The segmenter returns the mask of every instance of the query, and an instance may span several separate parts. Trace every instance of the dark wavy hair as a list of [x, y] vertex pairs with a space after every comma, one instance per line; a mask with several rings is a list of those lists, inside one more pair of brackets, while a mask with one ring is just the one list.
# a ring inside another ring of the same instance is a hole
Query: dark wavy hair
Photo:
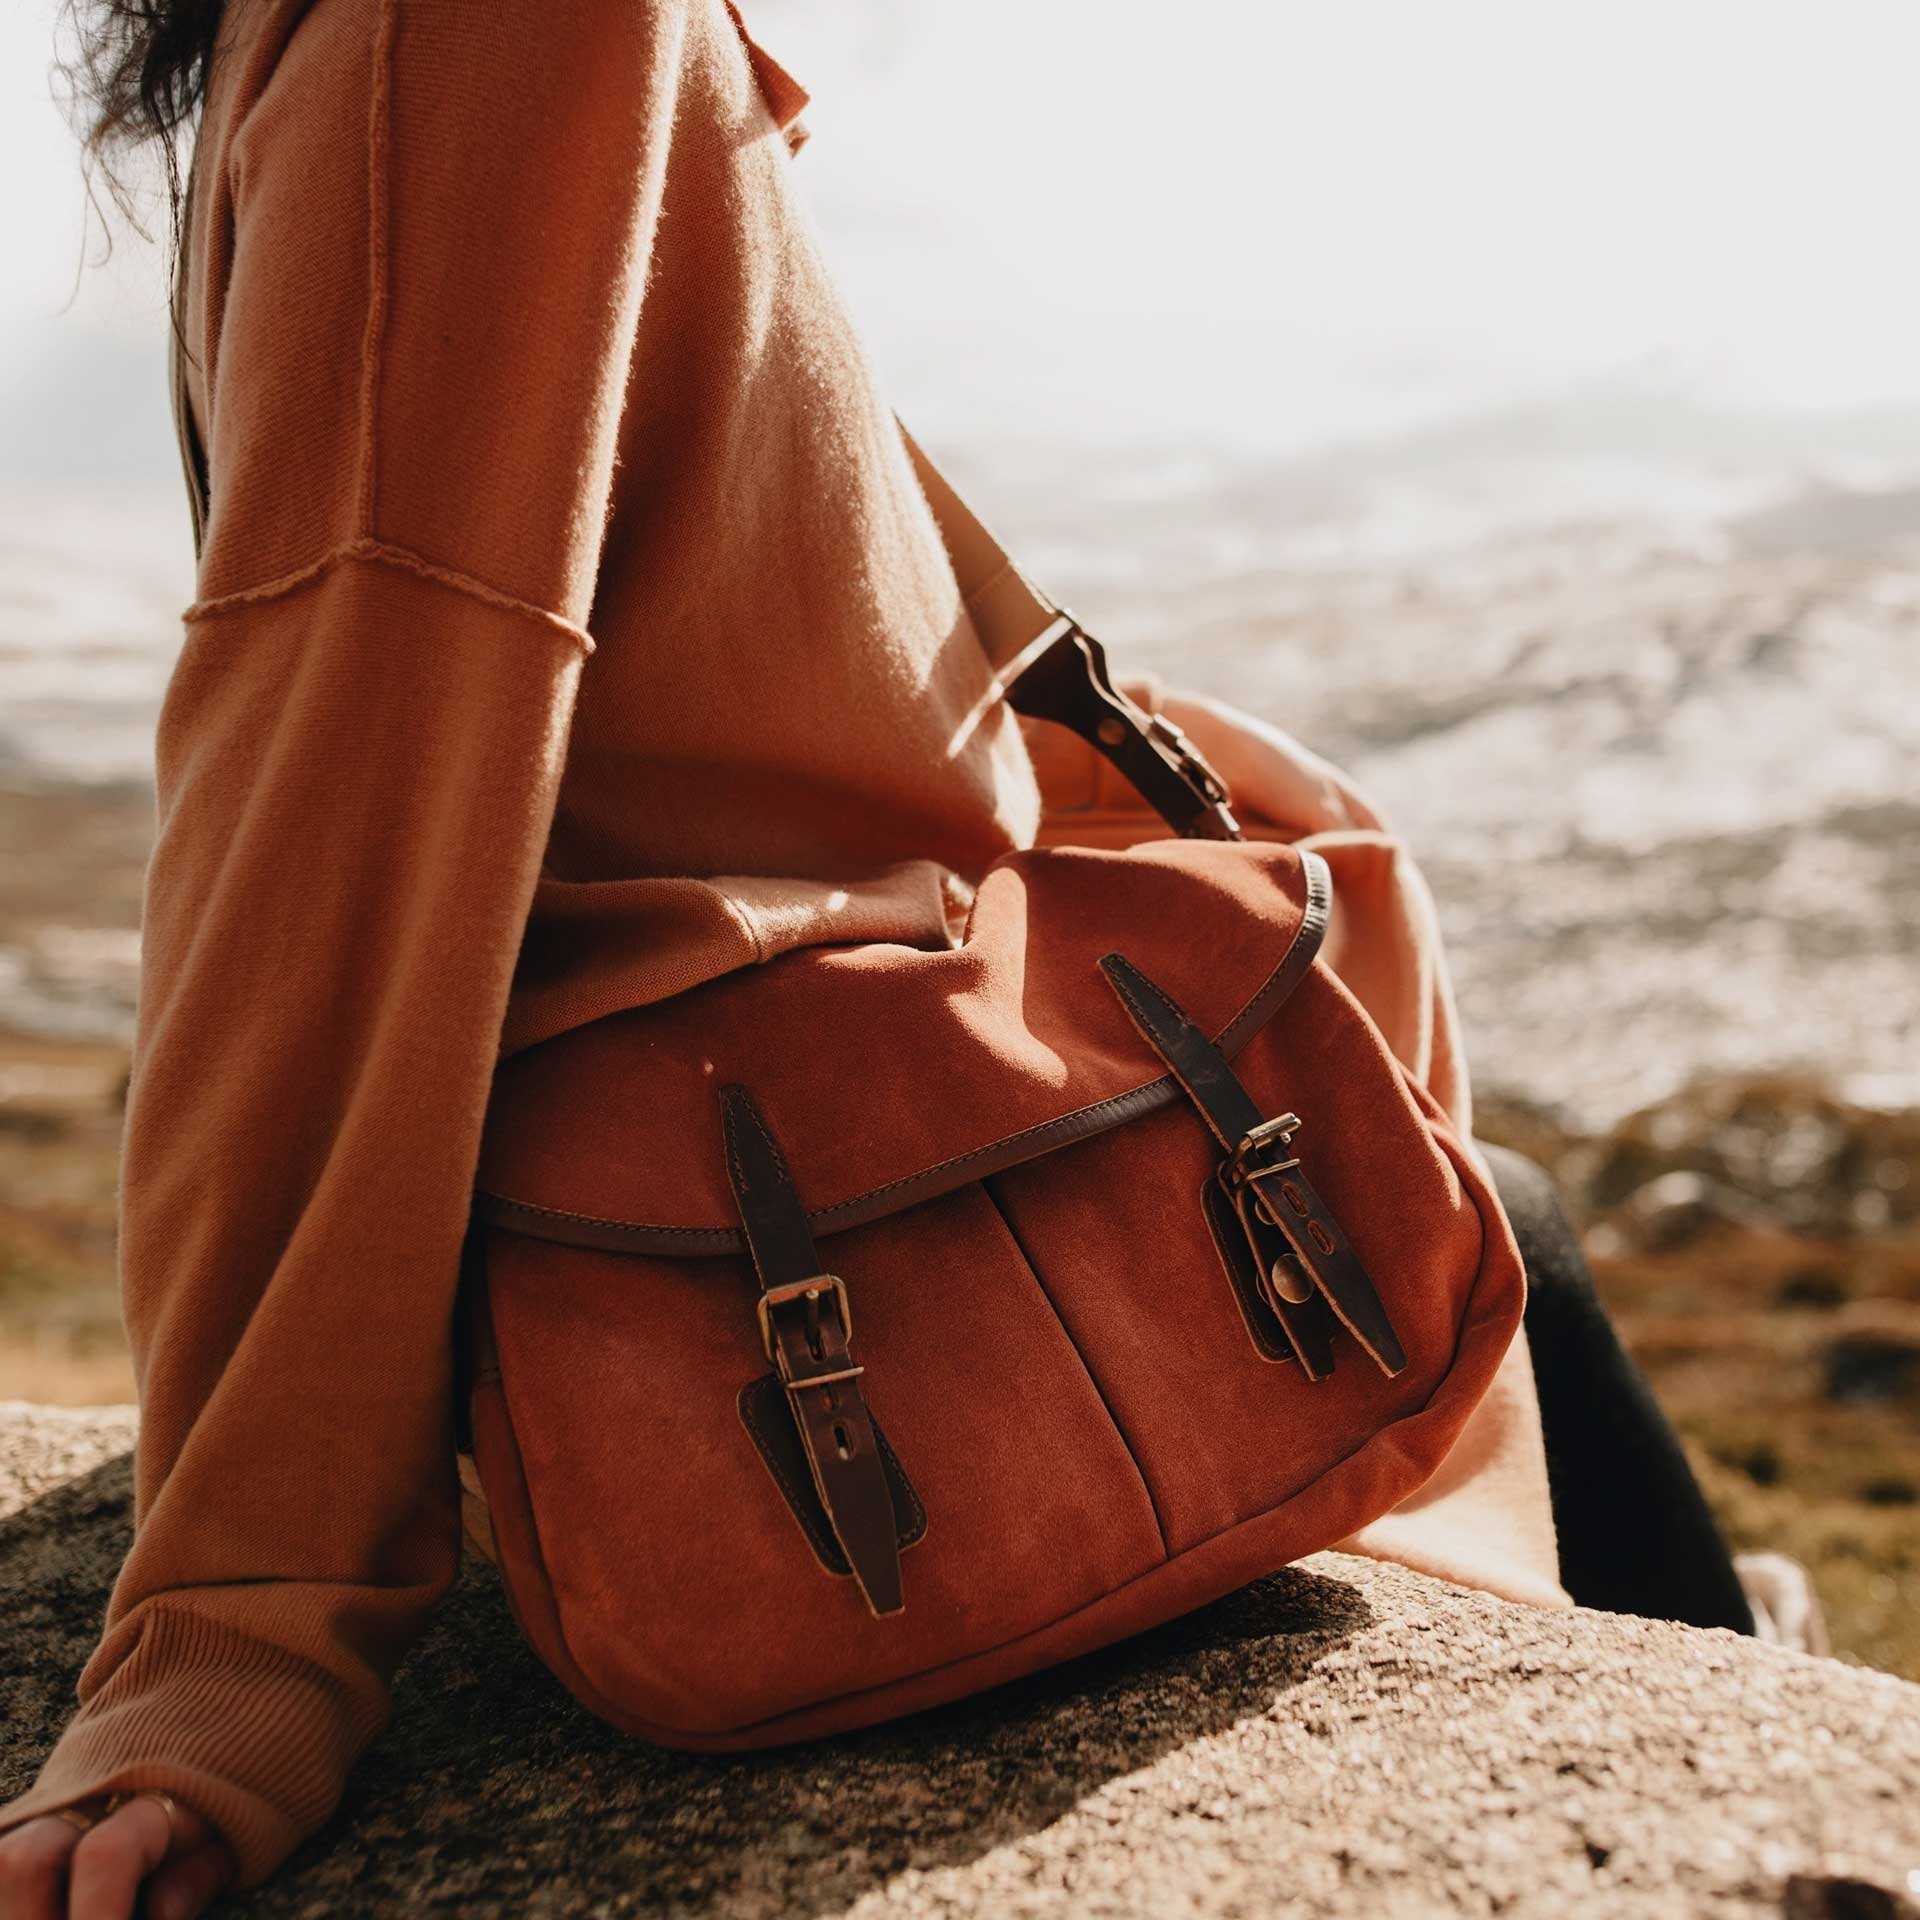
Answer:
[[82, 140], [90, 193], [96, 181], [104, 181], [115, 204], [139, 232], [147, 232], [122, 163], [150, 143], [158, 147], [164, 176], [170, 241], [179, 243], [182, 208], [181, 137], [200, 105], [227, 0], [66, 0], [64, 42], [54, 65], [66, 89], [66, 108]]

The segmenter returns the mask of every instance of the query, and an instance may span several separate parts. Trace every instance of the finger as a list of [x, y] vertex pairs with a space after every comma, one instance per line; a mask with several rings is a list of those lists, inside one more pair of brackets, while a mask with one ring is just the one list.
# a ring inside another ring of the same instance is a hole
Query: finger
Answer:
[[175, 1856], [158, 1869], [147, 1883], [146, 1914], [149, 1920], [193, 1920], [235, 1878], [236, 1862], [223, 1844], [212, 1842]]
[[72, 1823], [55, 1815], [29, 1820], [0, 1840], [0, 1920], [59, 1920], [68, 1862], [82, 1834]]
[[172, 1836], [163, 1806], [150, 1798], [135, 1798], [79, 1838], [69, 1865], [68, 1920], [130, 1920], [141, 1880], [165, 1859]]

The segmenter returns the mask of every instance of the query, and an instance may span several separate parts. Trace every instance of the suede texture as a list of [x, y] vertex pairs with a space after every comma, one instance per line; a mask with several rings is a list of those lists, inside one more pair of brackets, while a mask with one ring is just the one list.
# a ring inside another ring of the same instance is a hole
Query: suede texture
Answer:
[[[1243, 1047], [1235, 1068], [1264, 1112], [1302, 1115], [1298, 1152], [1380, 1289], [1409, 1356], [1391, 1381], [1342, 1333], [1327, 1381], [1258, 1355], [1239, 1315], [1201, 1204], [1220, 1147], [1184, 1098], [1048, 1151], [1046, 1122], [1157, 1079], [1164, 1069], [1097, 971], [1101, 952], [1123, 950], [1216, 1035], [1255, 997], [1298, 933], [1307, 889], [1298, 848], [1156, 840], [1119, 852], [1066, 848], [1012, 854], [985, 877], [961, 945], [936, 951], [877, 944], [806, 950], [530, 1049], [503, 1065], [489, 1121], [481, 1184], [545, 1208], [723, 1233], [730, 1223], [715, 1087], [744, 1079], [781, 1140], [829, 1270], [847, 1282], [863, 1389], [928, 1512], [927, 1534], [904, 1557], [905, 1613], [873, 1619], [851, 1581], [824, 1572], [735, 1410], [739, 1388], [764, 1370], [745, 1256], [609, 1252], [564, 1246], [489, 1224], [480, 1235], [474, 1447], [508, 1593], [533, 1642], [584, 1704], [623, 1726], [675, 1745], [741, 1747], [864, 1723], [1098, 1647], [1362, 1529], [1433, 1474], [1488, 1387], [1520, 1322], [1524, 1274], [1499, 1205], [1439, 1106], [1415, 1087], [1354, 994], [1320, 961]], [[819, 1213], [1015, 1134], [1034, 1134], [1034, 1158], [840, 1232]]]

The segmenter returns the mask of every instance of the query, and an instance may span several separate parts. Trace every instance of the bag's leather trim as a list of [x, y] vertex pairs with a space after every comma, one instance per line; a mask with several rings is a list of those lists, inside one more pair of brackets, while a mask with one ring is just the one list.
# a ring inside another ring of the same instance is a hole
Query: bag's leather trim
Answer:
[[[767, 1373], [744, 1385], [736, 1401], [739, 1417], [819, 1564], [829, 1573], [841, 1577], [851, 1576], [851, 1567], [832, 1530], [809, 1473], [787, 1402], [787, 1392], [777, 1374]], [[928, 1529], [927, 1513], [876, 1417], [869, 1416], [895, 1514], [897, 1547], [902, 1552], [921, 1541]]]
[[1179, 836], [1232, 841], [1242, 838], [1224, 782], [1177, 726], [1163, 715], [1149, 715], [1114, 684], [1104, 646], [1063, 612], [1064, 633], [1027, 665], [1006, 689], [1006, 703], [1022, 715], [1050, 720], [1078, 734], [1107, 759]]
[[[807, 1215], [816, 1238], [851, 1229], [1141, 1117], [1183, 1097], [1179, 1082], [1170, 1072], [1123, 1092], [1011, 1134]], [[485, 1221], [530, 1238], [596, 1250], [704, 1258], [746, 1250], [738, 1228], [658, 1225], [609, 1219], [541, 1205], [480, 1189], [474, 1195], [474, 1212]], [[1331, 915], [1333, 883], [1325, 860], [1309, 849], [1301, 849], [1307, 895], [1304, 915], [1285, 953], [1263, 984], [1213, 1041], [1223, 1054], [1233, 1058], [1275, 1014], [1308, 972], [1325, 939]]]

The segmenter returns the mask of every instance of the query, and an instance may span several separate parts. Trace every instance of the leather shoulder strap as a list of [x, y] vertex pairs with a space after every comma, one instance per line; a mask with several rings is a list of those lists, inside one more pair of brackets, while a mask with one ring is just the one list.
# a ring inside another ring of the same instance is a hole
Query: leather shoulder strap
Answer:
[[1041, 641], [1068, 615], [1024, 575], [995, 536], [974, 513], [901, 422], [900, 430], [941, 533], [965, 604], [981, 642], [1003, 682], [1014, 678]]
[[193, 418], [187, 384], [187, 361], [185, 341], [187, 265], [197, 157], [197, 142], [194, 160], [190, 162], [183, 201], [170, 307], [171, 335], [170, 358], [172, 409], [190, 510], [196, 559], [203, 547], [210, 500], [206, 457]]
[[1102, 645], [1033, 583], [930, 459], [902, 422], [899, 428], [945, 545], [967, 611], [995, 673], [999, 691], [1017, 712], [1056, 722], [1079, 734], [1108, 759], [1177, 833], [1185, 836], [1228, 839], [1241, 837], [1225, 785], [1181, 731], [1164, 717], [1143, 712], [1113, 681]]

